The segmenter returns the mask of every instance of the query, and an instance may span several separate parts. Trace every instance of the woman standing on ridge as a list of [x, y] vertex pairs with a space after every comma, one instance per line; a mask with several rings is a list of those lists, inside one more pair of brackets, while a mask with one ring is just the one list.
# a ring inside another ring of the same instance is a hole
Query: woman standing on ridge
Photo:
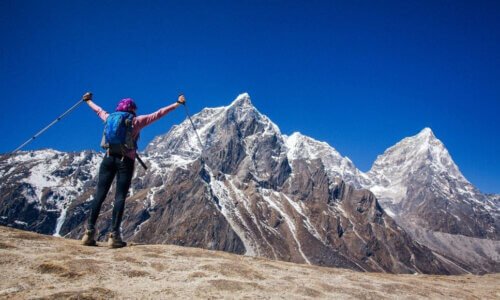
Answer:
[[105, 127], [101, 146], [106, 149], [106, 153], [99, 168], [97, 188], [91, 205], [90, 214], [88, 218], [86, 231], [82, 239], [82, 244], [88, 246], [96, 246], [95, 235], [96, 230], [95, 226], [100, 210], [113, 181], [116, 175], [116, 192], [112, 217], [112, 229], [108, 239], [108, 246], [112, 248], [120, 248], [128, 245], [122, 240], [120, 228], [126, 197], [130, 186], [134, 171], [134, 164], [136, 156], [137, 142], [139, 135], [141, 129], [164, 116], [179, 106], [185, 104], [185, 99], [183, 95], [179, 96], [177, 102], [162, 108], [155, 112], [147, 115], [142, 115], [136, 116], [137, 107], [133, 99], [129, 98], [122, 99], [117, 105], [116, 112], [109, 114], [93, 102], [91, 93], [85, 93], [82, 98], [89, 106], [105, 123]]

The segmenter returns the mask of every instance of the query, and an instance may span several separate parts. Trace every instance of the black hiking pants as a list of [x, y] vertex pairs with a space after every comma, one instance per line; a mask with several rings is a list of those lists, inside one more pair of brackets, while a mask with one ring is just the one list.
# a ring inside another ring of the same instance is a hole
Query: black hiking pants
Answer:
[[127, 157], [106, 155], [101, 163], [98, 176], [98, 183], [97, 188], [91, 207], [90, 215], [88, 219], [87, 229], [91, 230], [95, 230], [95, 226], [102, 204], [104, 201], [113, 181], [116, 175], [116, 190], [115, 199], [112, 217], [112, 232], [119, 233], [124, 209], [125, 201], [131, 182], [134, 170], [134, 160]]

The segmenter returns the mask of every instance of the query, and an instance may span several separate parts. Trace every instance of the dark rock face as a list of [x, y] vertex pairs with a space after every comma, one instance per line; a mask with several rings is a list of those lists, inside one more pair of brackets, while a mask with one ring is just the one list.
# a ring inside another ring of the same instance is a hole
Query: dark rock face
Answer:
[[[383, 211], [373, 194], [367, 190], [356, 190], [351, 186], [340, 180], [331, 183], [319, 161], [312, 164], [300, 160], [294, 161], [293, 169], [302, 171], [301, 176], [294, 176], [286, 189], [290, 189], [290, 194], [296, 194], [295, 201], [303, 203], [302, 218], [306, 218], [309, 224], [306, 228], [313, 227], [311, 239], [315, 234], [317, 240], [323, 241], [329, 252], [335, 251], [355, 262], [356, 266], [363, 270], [384, 271], [399, 273], [421, 272], [428, 273], [453, 273], [454, 270], [435, 257], [431, 251], [415, 242]], [[319, 264], [328, 264], [321, 260], [313, 262]], [[303, 178], [308, 178], [307, 183], [304, 182]], [[302, 191], [309, 191], [305, 195]], [[297, 193], [300, 189], [301, 193]]]
[[124, 223], [129, 226], [124, 226], [123, 233], [134, 241], [146, 243], [164, 243], [226, 251], [243, 254], [245, 250], [241, 241], [218, 209], [216, 200], [211, 194], [209, 185], [199, 176], [202, 166], [198, 161], [192, 165], [192, 170], [175, 170], [176, 176], [168, 178], [154, 193], [153, 199], [154, 203], [145, 210], [141, 200], [132, 201], [127, 209], [128, 213]]
[[[11, 190], [2, 188], [1, 191], [4, 199], [0, 208], [0, 214], [2, 217], [0, 220], [0, 224], [4, 225], [13, 224], [17, 228], [44, 233], [49, 232], [55, 227], [57, 216], [57, 212], [41, 208], [38, 203], [26, 199], [36, 196], [30, 185], [26, 184], [20, 184], [20, 185]], [[52, 207], [49, 205], [45, 205], [45, 207]]]
[[[144, 176], [147, 188], [137, 190], [136, 186], [143, 186], [142, 182], [134, 182], [133, 189], [137, 191], [127, 199], [122, 226], [122, 235], [129, 241], [143, 243], [164, 243], [218, 250], [244, 254], [244, 247], [239, 238], [233, 231], [224, 217], [217, 209], [213, 199], [210, 195], [208, 185], [197, 175], [201, 169], [201, 164], [197, 162], [192, 165], [192, 170], [178, 169], [174, 170], [175, 176], [164, 178], [154, 179], [149, 176]], [[79, 238], [83, 234], [89, 202], [76, 202], [67, 211], [72, 217], [65, 222], [61, 234], [74, 238]], [[97, 224], [99, 240], [104, 240], [111, 227], [112, 198], [114, 200], [114, 185], [107, 200], [104, 204]]]
[[[54, 234], [58, 225], [58, 221], [62, 211], [81, 195], [84, 185], [81, 179], [84, 179], [86, 184], [93, 184], [90, 180], [91, 176], [85, 176], [81, 177], [81, 173], [89, 173], [91, 168], [88, 164], [88, 157], [95, 155], [89, 152], [82, 152], [79, 156], [72, 153], [63, 153], [51, 150], [38, 151], [40, 152], [24, 153], [13, 156], [3, 156], [0, 161], [0, 169], [3, 179], [0, 188], [0, 224], [47, 234]], [[81, 159], [82, 156], [87, 158], [87, 164], [83, 163]]]
[[[351, 162], [323, 143], [312, 142], [299, 135], [288, 137], [282, 135], [277, 126], [253, 107], [247, 94], [242, 95], [228, 107], [207, 109], [192, 117], [205, 147], [200, 145], [188, 120], [172, 128], [167, 134], [155, 138], [147, 147], [143, 157], [149, 168], [145, 170], [138, 166], [127, 201], [122, 226], [123, 235], [126, 240], [142, 243], [164, 243], [218, 250], [301, 263], [349, 268], [354, 270], [401, 273], [455, 274], [465, 272], [460, 267], [436, 254], [410, 237], [381, 207], [373, 194], [367, 190], [354, 189], [372, 182], [370, 178], [357, 171]], [[101, 156], [93, 152], [67, 153], [44, 150], [30, 153], [21, 153], [1, 159], [0, 173], [5, 180], [0, 189], [0, 224], [32, 230], [48, 234], [57, 234], [74, 238], [81, 238], [97, 180], [96, 176]], [[112, 200], [114, 196], [114, 185], [102, 208], [98, 223], [98, 239], [103, 240], [111, 225]], [[354, 184], [347, 184], [342, 178], [346, 178]]]

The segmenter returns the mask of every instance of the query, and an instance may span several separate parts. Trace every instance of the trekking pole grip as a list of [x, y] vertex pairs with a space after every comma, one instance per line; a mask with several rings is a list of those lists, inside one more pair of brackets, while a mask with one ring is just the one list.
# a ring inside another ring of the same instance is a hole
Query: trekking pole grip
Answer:
[[86, 101], [92, 100], [93, 94], [90, 92], [86, 92], [82, 97], [82, 101], [88, 102]]
[[184, 94], [181, 93], [180, 95], [179, 93], [178, 100], [175, 102], [182, 105], [184, 105], [186, 104], [186, 102]]

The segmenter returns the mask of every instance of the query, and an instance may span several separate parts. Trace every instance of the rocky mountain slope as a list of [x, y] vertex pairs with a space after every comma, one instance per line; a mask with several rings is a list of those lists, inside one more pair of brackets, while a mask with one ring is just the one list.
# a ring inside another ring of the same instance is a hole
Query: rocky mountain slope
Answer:
[[94, 152], [88, 151], [77, 153], [66, 153], [53, 150], [41, 150], [39, 151], [18, 153], [12, 156], [4, 155], [0, 157], [0, 175], [2, 179], [0, 186], [0, 224], [8, 225], [23, 229], [49, 234], [54, 234], [58, 235], [67, 215], [68, 208], [76, 202], [84, 202], [89, 201], [96, 183], [96, 173], [102, 156]]
[[464, 177], [441, 141], [437, 139], [431, 129], [426, 128], [418, 134], [405, 139], [388, 149], [377, 158], [370, 171], [366, 174], [373, 182], [363, 186], [374, 192], [385, 211], [392, 215], [398, 223], [418, 241], [436, 251], [447, 255], [464, 266], [476, 266], [468, 269], [477, 272], [500, 271], [500, 223], [498, 203], [482, 193]]
[[405, 139], [387, 150], [377, 158], [372, 168], [367, 174], [373, 181], [370, 188], [377, 196], [382, 205], [391, 211], [401, 219], [431, 230], [480, 238], [486, 238], [498, 240], [500, 236], [500, 220], [493, 218], [496, 211], [495, 204], [468, 182], [461, 173], [444, 146], [434, 135], [430, 128], [425, 128], [418, 135]]
[[242, 299], [253, 298], [273, 299], [277, 298], [296, 299], [324, 298], [329, 299], [345, 298], [368, 299], [415, 299], [442, 298], [465, 299], [497, 299], [500, 295], [498, 284], [500, 276], [496, 274], [481, 276], [469, 275], [453, 276], [405, 275], [356, 272], [344, 269], [326, 268], [301, 264], [296, 264], [213, 251], [168, 245], [134, 245], [125, 248], [112, 250], [105, 247], [84, 247], [74, 240], [52, 237], [0, 226], [0, 275], [0, 298], [11, 299], [110, 299], [137, 298], [158, 299], [173, 298], [177, 299], [220, 298]]
[[[499, 248], [493, 239], [498, 232], [495, 221], [480, 222], [470, 231], [459, 231], [492, 243], [480, 249], [492, 254], [478, 266], [448, 254], [449, 250], [427, 242], [432, 238], [419, 238], [414, 227], [406, 227], [410, 235], [394, 219], [408, 211], [396, 205], [406, 201], [391, 198], [400, 187], [386, 170], [392, 157], [381, 159], [367, 175], [357, 170], [353, 163], [328, 145], [296, 133], [289, 136], [282, 135], [279, 128], [253, 106], [247, 94], [243, 94], [227, 107], [206, 109], [192, 117], [204, 145], [200, 144], [188, 120], [172, 128], [168, 133], [153, 140], [146, 149], [143, 158], [150, 167], [147, 171], [139, 167], [134, 178], [124, 217], [123, 234], [126, 239], [143, 243], [164, 243], [199, 247], [288, 261], [379, 272], [453, 274], [468, 272], [496, 271], [494, 254]], [[0, 224], [46, 233], [77, 238], [81, 236], [89, 202], [94, 190], [100, 155], [94, 152], [64, 153], [51, 150], [44, 150], [1, 157], [0, 174], [6, 181], [0, 185]], [[105, 202], [97, 228], [102, 239], [110, 226], [111, 202]], [[424, 233], [446, 232], [455, 226], [424, 226]], [[428, 174], [425, 164], [416, 175], [434, 179], [436, 173]], [[384, 211], [371, 191], [356, 189], [362, 187], [372, 189], [390, 214]], [[453, 213], [459, 216], [460, 205]], [[440, 203], [430, 201], [426, 207]], [[432, 245], [431, 250], [422, 244]]]
[[486, 195], [489, 199], [496, 207], [497, 217], [500, 210], [500, 194], [486, 194]]

